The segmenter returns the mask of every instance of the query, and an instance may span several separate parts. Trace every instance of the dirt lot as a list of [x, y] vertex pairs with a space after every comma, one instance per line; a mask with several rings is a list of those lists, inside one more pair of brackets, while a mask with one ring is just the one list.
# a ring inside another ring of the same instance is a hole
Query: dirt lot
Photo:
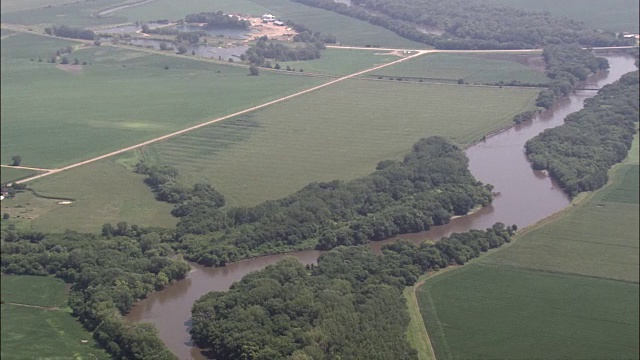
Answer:
[[[293, 41], [293, 36], [297, 34], [297, 32], [291, 28], [286, 26], [276, 26], [273, 22], [265, 23], [262, 22], [261, 18], [248, 18], [251, 22], [251, 28], [252, 28], [254, 37], [261, 37], [266, 35], [270, 39], [285, 41]], [[244, 42], [247, 42], [254, 39], [249, 39]]]

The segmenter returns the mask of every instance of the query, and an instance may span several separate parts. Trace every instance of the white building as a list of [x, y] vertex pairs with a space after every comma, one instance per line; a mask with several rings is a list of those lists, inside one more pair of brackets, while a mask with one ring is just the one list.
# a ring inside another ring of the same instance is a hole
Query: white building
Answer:
[[276, 20], [275, 16], [271, 14], [266, 14], [262, 15], [262, 21], [265, 22], [272, 22]]

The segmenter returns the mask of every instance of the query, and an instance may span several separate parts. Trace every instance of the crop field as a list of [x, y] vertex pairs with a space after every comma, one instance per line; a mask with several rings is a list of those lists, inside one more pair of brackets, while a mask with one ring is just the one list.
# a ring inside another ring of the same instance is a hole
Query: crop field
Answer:
[[0, 12], [4, 13], [8, 12], [24, 10], [40, 8], [50, 6], [57, 6], [72, 3], [76, 0], [3, 0], [0, 5]]
[[[300, 75], [263, 72], [259, 77], [250, 77], [246, 68], [120, 49], [101, 47], [75, 51], [69, 55], [70, 59], [78, 58], [80, 62], [86, 61], [92, 65], [70, 65], [63, 67], [45, 62], [30, 61], [30, 58], [47, 57], [51, 52], [35, 50], [29, 56], [22, 42], [43, 42], [34, 35], [16, 35], [2, 41], [2, 162], [6, 164], [14, 153], [21, 155], [24, 166], [57, 167], [106, 153], [199, 123], [269, 101], [320, 83], [326, 80]], [[14, 47], [21, 49], [13, 56]]]
[[493, 60], [471, 55], [437, 54], [431, 54], [387, 67], [365, 76], [374, 78], [379, 76], [392, 77], [404, 77], [421, 78], [425, 81], [436, 82], [456, 82], [461, 79], [468, 83], [496, 83], [502, 81], [507, 82], [515, 80], [525, 83], [533, 83], [537, 84], [549, 82], [545, 75], [515, 61]]
[[418, 290], [419, 303], [439, 360], [454, 359], [629, 359], [638, 358], [638, 284], [611, 280], [477, 264], [469, 264], [464, 267], [435, 277]]
[[560, 17], [565, 17], [584, 22], [587, 26], [612, 31], [624, 31], [637, 33], [639, 30], [639, 20], [637, 15], [640, 9], [638, 1], [632, 0], [614, 0], [605, 2], [598, 0], [566, 0], [562, 1], [548, 0], [494, 0], [495, 2], [506, 5], [531, 10], [548, 11], [554, 15]]
[[[71, 315], [67, 308], [67, 296], [64, 283], [60, 280], [49, 277], [19, 276], [2, 276], [2, 318], [1, 325], [2, 329], [1, 346], [1, 355], [2, 359], [94, 359], [108, 359], [106, 352], [97, 348], [92, 336]], [[40, 308], [32, 306], [46, 307]]]
[[323, 51], [320, 59], [304, 61], [292, 61], [280, 63], [284, 67], [289, 66], [296, 69], [302, 68], [306, 72], [318, 73], [332, 75], [347, 75], [371, 67], [396, 60], [399, 58], [384, 51], [379, 52], [368, 50], [350, 50], [330, 49], [330, 48]]
[[0, 287], [2, 296], [2, 300], [8, 303], [14, 303], [38, 306], [51, 307], [67, 307], [67, 302], [66, 285], [62, 280], [50, 277], [40, 276], [2, 276]]
[[[108, 0], [76, 1], [69, 3], [60, 5], [61, 0], [54, 0], [49, 2], [57, 6], [34, 8], [23, 10], [2, 12], [2, 21], [13, 24], [32, 25], [64, 25], [71, 26], [90, 27], [100, 25], [125, 23], [129, 19], [119, 16], [117, 13], [109, 17], [96, 17], [91, 15], [98, 11], [125, 2], [121, 0]], [[36, 0], [28, 0], [31, 3]], [[17, 2], [21, 0], [13, 0]]]
[[[33, 231], [61, 232], [68, 228], [79, 231], [90, 232], [99, 232], [103, 223], [115, 224], [121, 221], [126, 221], [130, 224], [153, 226], [173, 227], [177, 221], [170, 213], [172, 205], [157, 201], [151, 191], [143, 182], [144, 177], [135, 173], [121, 163], [127, 158], [121, 157], [113, 159], [108, 159], [34, 181], [31, 185], [41, 196], [48, 196], [59, 199], [40, 198], [28, 193], [22, 194], [13, 199], [2, 200], [2, 211], [10, 214], [12, 221], [27, 223]], [[59, 204], [66, 199], [70, 200], [71, 204]]]
[[19, 169], [9, 168], [3, 167], [0, 171], [0, 183], [4, 184], [13, 181], [28, 177], [36, 174], [39, 172], [25, 169]]
[[156, 157], [161, 163], [177, 167], [187, 183], [205, 181], [210, 183], [224, 194], [231, 205], [249, 205], [287, 195], [314, 181], [346, 180], [371, 173], [379, 161], [386, 159], [401, 159], [418, 139], [432, 135], [446, 136], [461, 145], [466, 145], [491, 130], [510, 123], [515, 114], [532, 107], [538, 90], [527, 89], [487, 88], [453, 85], [434, 85], [400, 82], [357, 80], [348, 80], [324, 89], [261, 110], [238, 119], [231, 119], [145, 148], [148, 155]]
[[[463, 267], [428, 280], [418, 293], [422, 313], [439, 359], [462, 358], [538, 358], [623, 359], [638, 358], [639, 228], [637, 155], [633, 155], [610, 172], [610, 184], [591, 195], [574, 207], [557, 214], [518, 237], [515, 243]], [[637, 151], [638, 141], [636, 137], [632, 151]]]

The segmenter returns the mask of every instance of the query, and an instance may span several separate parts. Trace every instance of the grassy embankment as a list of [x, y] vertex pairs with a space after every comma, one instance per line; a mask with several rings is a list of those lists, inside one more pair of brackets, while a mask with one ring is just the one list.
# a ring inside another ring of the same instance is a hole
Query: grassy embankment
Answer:
[[497, 3], [529, 10], [548, 11], [554, 15], [560, 17], [565, 17], [584, 22], [587, 26], [616, 32], [623, 31], [638, 33], [639, 29], [639, 20], [637, 15], [640, 9], [639, 1], [631, 0], [614, 0], [605, 2], [598, 0], [566, 0], [562, 1], [548, 0], [495, 0]]
[[638, 358], [638, 292], [639, 248], [638, 167], [638, 141], [636, 137], [628, 159], [610, 172], [610, 183], [594, 193], [582, 195], [574, 206], [524, 231], [513, 244], [453, 271], [434, 277], [418, 290], [419, 303], [438, 359], [464, 358], [469, 359], [492, 358], [579, 358], [583, 359], [624, 358]]
[[460, 78], [467, 83], [497, 83], [501, 81], [508, 82], [515, 80], [525, 83], [539, 84], [548, 82], [548, 78], [542, 73], [516, 62], [517, 57], [522, 55], [503, 56], [506, 60], [495, 60], [482, 58], [472, 55], [446, 54], [432, 54], [387, 67], [366, 76], [376, 78], [380, 76], [387, 77], [411, 77], [413, 81], [456, 83]]
[[107, 359], [111, 358], [102, 350], [97, 348], [91, 334], [84, 329], [77, 320], [73, 318], [67, 306], [67, 296], [66, 285], [61, 280], [48, 277], [22, 276], [2, 276], [1, 282], [2, 306], [2, 318], [1, 357], [8, 360], [21, 359], [53, 359]]

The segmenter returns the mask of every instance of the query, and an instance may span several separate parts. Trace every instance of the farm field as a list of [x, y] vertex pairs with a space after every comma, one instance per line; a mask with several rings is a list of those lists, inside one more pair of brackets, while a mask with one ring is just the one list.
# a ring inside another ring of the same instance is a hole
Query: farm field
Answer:
[[[61, 280], [48, 277], [22, 276], [2, 276], [2, 298], [5, 303], [1, 305], [2, 319], [1, 355], [2, 359], [72, 359], [107, 359], [111, 358], [102, 350], [97, 348], [95, 342], [92, 337], [68, 311], [65, 285]], [[10, 304], [14, 303], [45, 307], [62, 308], [56, 310]]]
[[[50, 57], [50, 49], [59, 46], [57, 40], [43, 51], [40, 45], [46, 39], [32, 35], [16, 35], [2, 41], [2, 162], [6, 164], [14, 153], [22, 156], [24, 166], [47, 167], [58, 167], [112, 151], [218, 117], [269, 101], [320, 83], [327, 80], [305, 76], [264, 72], [258, 77], [250, 77], [246, 68], [107, 47], [101, 47], [75, 51], [68, 56], [92, 65], [63, 67], [29, 60], [41, 56], [44, 60]], [[25, 43], [32, 42], [32, 54], [28, 55]]]
[[76, 0], [3, 0], [0, 5], [0, 11], [1, 13], [39, 8], [49, 6], [57, 6], [72, 3]]
[[[128, 22], [128, 18], [118, 16], [118, 12], [112, 16], [99, 18], [91, 15], [98, 11], [107, 8], [123, 3], [123, 0], [109, 0], [75, 1], [64, 4], [60, 4], [63, 0], [48, 1], [52, 7], [41, 7], [14, 11], [2, 10], [2, 22], [26, 25], [45, 25], [43, 24], [89, 27], [108, 24], [116, 24]], [[28, 4], [34, 4], [43, 0], [29, 0]], [[8, 4], [15, 9], [17, 4]], [[13, 0], [16, 2], [20, 0]]]
[[604, 2], [597, 0], [566, 0], [562, 1], [546, 0], [493, 0], [497, 3], [504, 5], [530, 10], [548, 11], [556, 16], [565, 17], [584, 22], [587, 26], [613, 31], [624, 31], [637, 33], [639, 30], [639, 25], [638, 14], [640, 7], [638, 2], [634, 0], [616, 0]]
[[231, 119], [145, 148], [145, 154], [156, 158], [159, 163], [174, 166], [180, 171], [186, 183], [208, 182], [224, 194], [229, 205], [250, 205], [287, 195], [314, 181], [347, 180], [370, 173], [381, 159], [401, 159], [418, 139], [432, 135], [446, 136], [463, 146], [492, 130], [510, 123], [515, 114], [532, 107], [538, 92], [534, 89], [485, 88], [455, 85], [434, 85], [400, 82], [357, 80], [347, 80], [324, 89], [261, 110], [240, 118]]
[[[170, 215], [172, 205], [157, 201], [151, 191], [143, 182], [144, 177], [135, 173], [129, 168], [122, 164], [126, 157], [108, 159], [37, 180], [30, 184], [40, 195], [60, 198], [56, 200], [40, 198], [28, 193], [21, 194], [12, 199], [5, 199], [2, 203], [2, 212], [9, 213], [13, 222], [17, 222], [16, 226], [26, 227], [36, 231], [63, 232], [66, 228], [86, 232], [99, 232], [104, 223], [116, 224], [121, 221], [126, 221], [130, 224], [170, 227], [175, 226], [177, 219]], [[62, 199], [71, 199], [72, 203], [64, 205], [59, 204]]]
[[501, 81], [507, 82], [515, 80], [525, 83], [533, 83], [537, 84], [549, 82], [543, 73], [521, 64], [515, 60], [522, 55], [503, 56], [503, 58], [510, 58], [514, 61], [486, 59], [478, 56], [468, 55], [440, 54], [436, 53], [414, 59], [387, 67], [373, 73], [363, 75], [374, 78], [379, 76], [394, 77], [411, 77], [420, 78], [432, 82], [456, 82], [461, 79], [468, 83], [497, 83]]
[[296, 69], [302, 68], [306, 72], [318, 73], [332, 75], [346, 75], [381, 64], [393, 61], [399, 58], [384, 51], [358, 50], [344, 50], [327, 48], [323, 50], [321, 59], [302, 61], [291, 61], [280, 63], [284, 67], [289, 66]]
[[464, 358], [572, 358], [591, 359], [614, 358], [638, 358], [639, 245], [638, 218], [638, 140], [636, 136], [630, 157], [610, 172], [611, 180], [607, 186], [588, 196], [575, 206], [553, 216], [520, 235], [515, 243], [463, 267], [430, 279], [417, 291], [421, 310], [439, 359]]
[[5, 184], [5, 183], [17, 180], [31, 176], [36, 174], [39, 172], [25, 169], [18, 169], [3, 167], [0, 171], [0, 183]]

